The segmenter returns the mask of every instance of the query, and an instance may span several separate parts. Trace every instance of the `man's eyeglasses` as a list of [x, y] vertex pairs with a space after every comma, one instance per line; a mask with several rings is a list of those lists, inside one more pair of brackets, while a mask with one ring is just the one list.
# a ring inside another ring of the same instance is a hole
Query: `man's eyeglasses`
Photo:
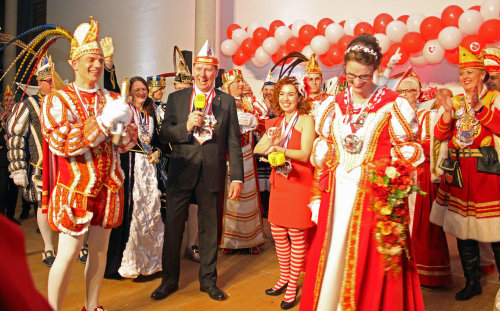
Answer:
[[362, 75], [355, 75], [351, 73], [347, 73], [346, 71], [346, 79], [352, 81], [353, 81], [357, 78], [358, 78], [363, 81], [367, 81], [372, 79], [373, 75], [372, 74]]
[[42, 79], [44, 80], [39, 80], [50, 84], [52, 84], [53, 80], [51, 79]]
[[407, 94], [415, 93], [419, 90], [413, 89], [398, 89], [397, 91], [398, 93], [406, 95]]

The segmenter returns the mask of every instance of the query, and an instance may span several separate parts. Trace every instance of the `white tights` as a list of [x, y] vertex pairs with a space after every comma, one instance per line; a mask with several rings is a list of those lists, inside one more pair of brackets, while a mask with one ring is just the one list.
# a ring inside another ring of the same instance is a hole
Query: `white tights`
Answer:
[[[48, 300], [53, 309], [57, 311], [61, 310], [62, 302], [69, 284], [72, 270], [76, 258], [82, 246], [84, 235], [77, 236], [73, 236], [63, 233], [59, 234], [58, 254], [50, 271], [48, 281]], [[86, 289], [86, 297], [85, 306], [87, 310], [93, 310], [99, 306], [98, 298], [106, 264], [106, 256], [108, 247], [109, 237], [111, 229], [106, 229], [96, 226], [90, 226], [88, 236], [88, 257], [85, 269]]]
[[54, 250], [53, 238], [54, 234], [48, 223], [47, 216], [47, 214], [42, 213], [41, 205], [39, 201], [37, 211], [37, 222], [44, 244], [44, 251], [53, 250]]

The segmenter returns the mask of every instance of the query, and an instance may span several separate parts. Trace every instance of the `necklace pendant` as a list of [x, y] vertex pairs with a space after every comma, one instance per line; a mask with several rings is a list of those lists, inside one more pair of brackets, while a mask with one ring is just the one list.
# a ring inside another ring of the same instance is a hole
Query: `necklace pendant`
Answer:
[[348, 134], [344, 139], [344, 146], [347, 152], [351, 153], [352, 154], [356, 154], [360, 153], [363, 145], [363, 141], [358, 137], [354, 134]]

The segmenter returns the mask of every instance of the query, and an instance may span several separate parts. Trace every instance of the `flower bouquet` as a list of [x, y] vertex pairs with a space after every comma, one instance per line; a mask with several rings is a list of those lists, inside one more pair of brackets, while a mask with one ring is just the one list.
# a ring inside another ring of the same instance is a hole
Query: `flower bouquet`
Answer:
[[377, 242], [377, 250], [382, 254], [386, 270], [400, 271], [403, 257], [403, 252], [409, 260], [411, 260], [408, 248], [408, 240], [409, 236], [408, 223], [408, 213], [407, 198], [409, 194], [415, 191], [421, 194], [425, 194], [415, 183], [412, 173], [415, 169], [407, 162], [398, 161], [391, 163], [390, 159], [383, 159], [372, 164], [369, 176], [371, 196], [371, 204], [376, 214], [377, 221], [375, 231], [375, 238]]

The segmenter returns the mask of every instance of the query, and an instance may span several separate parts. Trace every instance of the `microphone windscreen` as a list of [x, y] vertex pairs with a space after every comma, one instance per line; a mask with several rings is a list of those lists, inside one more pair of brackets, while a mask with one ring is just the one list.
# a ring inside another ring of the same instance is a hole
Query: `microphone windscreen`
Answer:
[[194, 104], [194, 108], [196, 109], [200, 109], [200, 110], [204, 109], [206, 102], [206, 98], [205, 94], [200, 94], [195, 96]]

